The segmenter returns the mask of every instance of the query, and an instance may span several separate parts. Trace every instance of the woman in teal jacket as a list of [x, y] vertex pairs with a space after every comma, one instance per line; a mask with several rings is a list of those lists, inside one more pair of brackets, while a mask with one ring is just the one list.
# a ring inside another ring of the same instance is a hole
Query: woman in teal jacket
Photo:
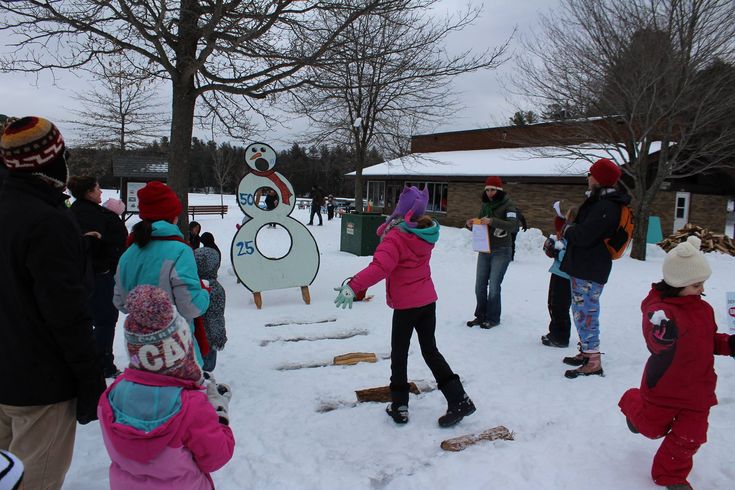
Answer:
[[[115, 278], [114, 305], [125, 314], [125, 301], [129, 291], [141, 284], [157, 286], [168, 293], [180, 315], [188, 321], [194, 334], [193, 319], [202, 315], [207, 309], [210, 301], [208, 292], [201, 286], [193, 251], [176, 225], [182, 205], [175, 193], [167, 186], [154, 180], [138, 191], [140, 222], [135, 225], [130, 236], [130, 246], [120, 258]], [[201, 353], [198, 344], [194, 342], [197, 361], [202, 364]]]

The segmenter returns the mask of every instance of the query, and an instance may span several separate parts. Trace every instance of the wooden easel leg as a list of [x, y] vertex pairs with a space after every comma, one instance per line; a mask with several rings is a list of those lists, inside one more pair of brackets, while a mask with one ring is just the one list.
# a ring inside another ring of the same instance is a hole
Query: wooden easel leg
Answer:
[[253, 295], [254, 301], [258, 310], [262, 308], [262, 300], [261, 293], [259, 292], [254, 292]]
[[308, 286], [302, 286], [301, 289], [302, 297], [304, 301], [307, 305], [310, 304], [310, 295], [309, 291]]

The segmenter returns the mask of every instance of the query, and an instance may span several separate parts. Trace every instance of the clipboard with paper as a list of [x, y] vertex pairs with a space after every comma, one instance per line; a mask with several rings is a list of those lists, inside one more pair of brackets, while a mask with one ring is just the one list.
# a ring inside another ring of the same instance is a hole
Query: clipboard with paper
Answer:
[[472, 226], [472, 245], [474, 251], [479, 252], [489, 253], [491, 249], [489, 230], [489, 226], [482, 224], [479, 219], [474, 219]]

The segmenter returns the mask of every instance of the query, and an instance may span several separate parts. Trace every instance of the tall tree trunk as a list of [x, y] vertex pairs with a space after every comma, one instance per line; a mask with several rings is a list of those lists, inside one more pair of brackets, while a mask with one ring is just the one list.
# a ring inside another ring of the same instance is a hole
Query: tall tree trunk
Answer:
[[193, 122], [196, 99], [194, 92], [194, 81], [192, 76], [186, 83], [173, 83], [172, 121], [168, 161], [168, 184], [178, 196], [181, 201], [183, 209], [179, 217], [179, 226], [184, 234], [184, 236], [188, 236], [188, 195], [190, 187], [189, 168], [189, 161], [193, 128]]
[[168, 183], [180, 198], [183, 207], [179, 219], [179, 226], [185, 237], [188, 237], [188, 195], [190, 188], [189, 161], [193, 128], [194, 114], [197, 96], [195, 91], [196, 53], [198, 36], [197, 27], [200, 11], [198, 0], [183, 0], [180, 7], [179, 30], [179, 41], [176, 47], [176, 64], [175, 71], [172, 75], [172, 110], [171, 137], [169, 157]]
[[363, 192], [363, 185], [362, 168], [362, 164], [358, 163], [355, 170], [356, 174], [355, 179], [355, 212], [361, 212], [363, 207], [363, 199], [364, 201]]
[[635, 226], [633, 236], [631, 254], [630, 253], [631, 258], [646, 261], [647, 245], [647, 233], [649, 217], [648, 205], [644, 203], [636, 203], [633, 210], [635, 220], [634, 222]]

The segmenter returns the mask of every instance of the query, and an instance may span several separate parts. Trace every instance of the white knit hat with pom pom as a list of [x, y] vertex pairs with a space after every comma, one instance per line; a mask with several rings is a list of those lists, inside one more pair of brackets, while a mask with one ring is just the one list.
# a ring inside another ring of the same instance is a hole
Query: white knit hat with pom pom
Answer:
[[711, 274], [711, 269], [706, 260], [703, 253], [700, 250], [701, 240], [695, 236], [689, 236], [686, 241], [679, 244], [673, 249], [668, 252], [663, 265], [663, 272], [664, 280], [669, 286], [676, 287], [684, 287], [701, 282], [707, 281]]

